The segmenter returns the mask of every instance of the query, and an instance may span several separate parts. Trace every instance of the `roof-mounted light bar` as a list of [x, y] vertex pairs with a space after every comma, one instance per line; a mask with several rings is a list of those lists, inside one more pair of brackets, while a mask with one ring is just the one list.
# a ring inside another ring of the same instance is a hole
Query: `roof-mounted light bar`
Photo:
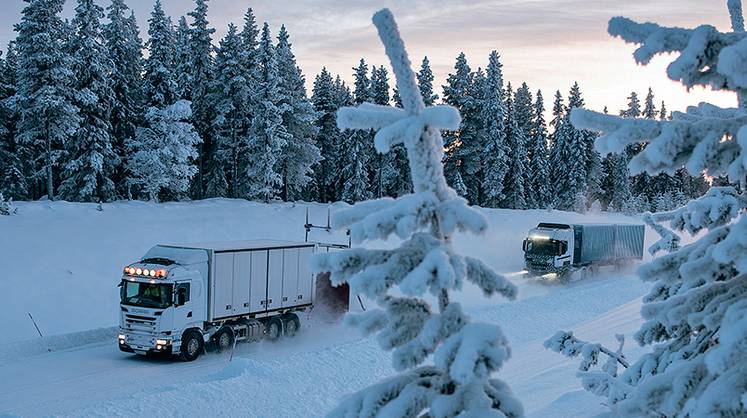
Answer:
[[124, 275], [135, 276], [147, 277], [156, 278], [154, 277], [162, 278], [168, 276], [168, 271], [165, 269], [145, 269], [128, 266], [124, 268]]

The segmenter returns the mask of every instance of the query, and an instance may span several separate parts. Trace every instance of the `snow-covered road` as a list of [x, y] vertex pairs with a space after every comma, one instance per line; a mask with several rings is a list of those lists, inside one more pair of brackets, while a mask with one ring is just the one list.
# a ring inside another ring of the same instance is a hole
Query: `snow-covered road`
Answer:
[[[145, 359], [117, 351], [113, 328], [69, 334], [78, 330], [116, 324], [116, 277], [107, 277], [154, 240], [154, 236], [169, 236], [161, 241], [252, 237], [283, 238], [296, 230], [305, 210], [302, 206], [282, 205], [269, 206], [228, 200], [166, 205], [113, 204], [100, 213], [85, 205], [57, 203], [20, 205], [20, 216], [0, 218], [0, 227], [17, 234], [15, 242], [0, 240], [0, 249], [16, 255], [19, 264], [30, 259], [31, 248], [36, 248], [38, 270], [23, 278], [11, 274], [4, 283], [6, 304], [0, 304], [0, 314], [12, 320], [4, 325], [0, 345], [0, 413], [28, 416], [210, 416], [309, 417], [322, 416], [339, 402], [340, 397], [392, 373], [388, 354], [381, 352], [373, 338], [364, 338], [341, 326], [305, 321], [303, 332], [295, 338], [273, 343], [238, 345], [231, 361], [228, 353], [207, 355], [191, 363]], [[605, 272], [599, 277], [565, 286], [529, 282], [517, 275], [509, 277], [519, 285], [519, 300], [484, 299], [475, 289], [467, 288], [459, 299], [473, 318], [500, 324], [511, 341], [513, 356], [498, 375], [512, 386], [531, 417], [592, 417], [606, 410], [596, 398], [582, 391], [574, 376], [577, 363], [542, 348], [542, 341], [559, 329], [572, 329], [581, 338], [614, 345], [614, 333], [624, 331], [629, 338], [640, 322], [639, 301], [648, 288], [630, 272]], [[541, 220], [568, 221], [635, 221], [628, 218], [606, 215], [586, 216], [559, 212], [486, 210], [492, 228], [486, 238], [456, 237], [455, 245], [485, 260], [500, 272], [515, 272], [521, 268], [520, 243], [527, 230]], [[33, 340], [28, 330], [26, 310], [38, 311], [43, 327], [51, 325], [59, 336]], [[11, 298], [24, 296], [27, 281], [36, 280], [33, 288], [82, 289], [61, 299], [42, 291], [31, 303]], [[626, 344], [627, 354], [641, 354], [630, 340]], [[87, 224], [75, 240], [68, 238], [81, 224]], [[69, 245], [61, 251], [44, 253], [66, 241]], [[81, 265], [91, 266], [92, 274], [79, 274]], [[116, 251], [107, 251], [107, 245], [115, 240]], [[42, 223], [42, 228], [28, 229], [29, 225]], [[131, 231], [131, 223], [146, 233]], [[105, 238], [96, 236], [108, 228]]]
[[[380, 351], [374, 339], [360, 337], [342, 326], [307, 323], [302, 334], [296, 338], [275, 343], [238, 345], [231, 362], [229, 354], [209, 354], [192, 363], [148, 359], [119, 352], [113, 339], [44, 354], [8, 354], [0, 363], [0, 375], [12, 378], [0, 380], [0, 411], [31, 417], [51, 414], [66, 416], [161, 416], [194, 415], [282, 417], [321, 416], [335, 405], [340, 395], [364, 387], [367, 383], [391, 374], [388, 355]], [[576, 363], [542, 348], [542, 340], [559, 328], [574, 329], [581, 337], [612, 343], [614, 330], [632, 332], [639, 323], [639, 299], [647, 287], [634, 278], [608, 276], [553, 289], [543, 294], [508, 303], [470, 310], [470, 314], [477, 319], [502, 323], [511, 341], [514, 356], [500, 374], [516, 391], [529, 413], [535, 416], [590, 416], [605, 409], [587, 393], [573, 393], [581, 389], [574, 378]], [[578, 410], [580, 403], [567, 401], [569, 396], [583, 399], [583, 410]], [[539, 284], [524, 284], [519, 287], [527, 290]]]

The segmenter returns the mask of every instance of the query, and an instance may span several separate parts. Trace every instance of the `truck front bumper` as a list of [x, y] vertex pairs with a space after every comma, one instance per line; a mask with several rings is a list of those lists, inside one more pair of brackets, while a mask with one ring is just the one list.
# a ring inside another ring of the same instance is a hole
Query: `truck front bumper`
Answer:
[[118, 337], [118, 341], [119, 349], [124, 352], [141, 354], [154, 353], [172, 353], [174, 349], [174, 345], [172, 344], [172, 340], [156, 338], [150, 335], [130, 334], [120, 334]]

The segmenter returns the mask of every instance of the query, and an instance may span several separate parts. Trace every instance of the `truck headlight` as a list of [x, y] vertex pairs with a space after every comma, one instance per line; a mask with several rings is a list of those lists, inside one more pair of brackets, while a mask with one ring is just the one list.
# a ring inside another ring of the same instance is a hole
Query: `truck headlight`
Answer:
[[126, 340], [126, 335], [124, 334], [119, 334], [118, 336], [118, 340], [119, 344], [125, 344]]
[[159, 346], [165, 346], [170, 344], [171, 342], [171, 340], [163, 339], [157, 339], [156, 341], [156, 345]]

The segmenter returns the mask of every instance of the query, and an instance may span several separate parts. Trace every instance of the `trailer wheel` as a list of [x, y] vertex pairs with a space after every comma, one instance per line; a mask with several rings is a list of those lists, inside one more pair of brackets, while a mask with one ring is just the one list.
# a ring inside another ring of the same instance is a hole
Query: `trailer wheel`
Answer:
[[281, 320], [277, 317], [273, 317], [267, 322], [266, 327], [266, 333], [267, 339], [271, 341], [275, 341], [279, 339], [282, 335], [283, 328], [283, 324]]
[[290, 314], [283, 315], [282, 319], [283, 325], [283, 330], [284, 336], [289, 337], [293, 337], [297, 333], [300, 328], [300, 321], [297, 315], [293, 313], [288, 313]]
[[198, 333], [194, 331], [188, 331], [183, 335], [180, 351], [180, 356], [181, 360], [189, 362], [193, 361], [198, 358], [204, 349], [204, 342], [202, 336]]
[[235, 337], [233, 331], [230, 327], [225, 326], [219, 330], [213, 338], [214, 345], [217, 352], [222, 352], [230, 349], [233, 345]]

